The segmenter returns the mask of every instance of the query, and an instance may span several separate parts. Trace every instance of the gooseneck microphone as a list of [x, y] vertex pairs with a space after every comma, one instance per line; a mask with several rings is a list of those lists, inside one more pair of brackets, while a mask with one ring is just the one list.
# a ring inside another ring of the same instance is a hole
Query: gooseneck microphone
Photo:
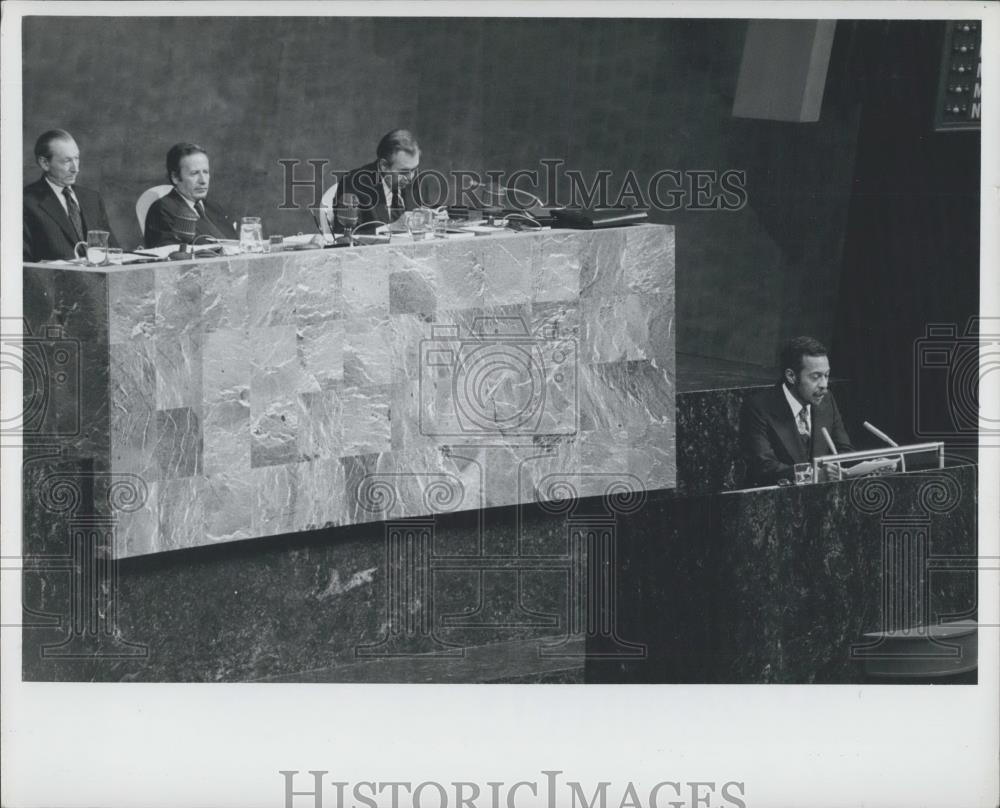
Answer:
[[[876, 437], [893, 447], [897, 447], [898, 449], [899, 444], [869, 422], [865, 421], [863, 423], [863, 427]], [[901, 471], [906, 472], [906, 464], [905, 455], [899, 454]]]
[[825, 426], [821, 428], [821, 432], [824, 439], [831, 453], [835, 455], [839, 453], [832, 439], [830, 434]]
[[[494, 187], [501, 192], [511, 194], [521, 194], [531, 200], [533, 204], [540, 208], [544, 208], [547, 206], [535, 195], [520, 188], [503, 186], [498, 184], [494, 186], [485, 186], [488, 193], [492, 193]], [[484, 188], [484, 184], [477, 178], [473, 178], [469, 187], [471, 189], [475, 189]]]
[[899, 444], [869, 422], [865, 421], [862, 426], [872, 434], [884, 442], [893, 447], [897, 447], [898, 449]]

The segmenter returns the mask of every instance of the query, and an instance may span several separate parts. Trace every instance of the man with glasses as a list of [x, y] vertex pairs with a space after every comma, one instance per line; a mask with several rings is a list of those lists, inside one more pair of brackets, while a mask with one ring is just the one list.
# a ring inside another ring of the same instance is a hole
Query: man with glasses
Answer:
[[[403, 129], [396, 129], [386, 134], [380, 141], [376, 150], [376, 160], [348, 173], [339, 184], [334, 205], [337, 213], [356, 202], [358, 229], [369, 222], [393, 223], [405, 212], [422, 206], [415, 175], [420, 161], [420, 151], [418, 143], [410, 131]], [[370, 225], [365, 230], [372, 232], [377, 225]]]

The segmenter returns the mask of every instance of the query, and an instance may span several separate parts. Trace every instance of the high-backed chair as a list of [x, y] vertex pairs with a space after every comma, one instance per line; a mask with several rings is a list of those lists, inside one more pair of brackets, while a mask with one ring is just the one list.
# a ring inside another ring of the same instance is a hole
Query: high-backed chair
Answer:
[[135, 206], [136, 214], [138, 220], [141, 233], [144, 238], [145, 232], [145, 222], [148, 211], [153, 202], [167, 195], [173, 189], [172, 185], [165, 184], [152, 187], [143, 192], [138, 199]]

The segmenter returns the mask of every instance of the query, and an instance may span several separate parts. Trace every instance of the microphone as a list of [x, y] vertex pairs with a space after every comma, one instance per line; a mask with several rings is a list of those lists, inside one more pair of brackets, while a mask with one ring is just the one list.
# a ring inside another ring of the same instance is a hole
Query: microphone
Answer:
[[[538, 197], [520, 188], [503, 186], [498, 184], [495, 186], [486, 186], [487, 193], [491, 193], [491, 188], [495, 187], [501, 192], [511, 194], [522, 194], [532, 200], [533, 205], [544, 209], [546, 206]], [[476, 189], [483, 188], [484, 184], [477, 178], [473, 178], [469, 189]]]
[[872, 434], [892, 447], [897, 447], [900, 445], [885, 434], [885, 433], [878, 429], [869, 422], [865, 421], [862, 426]]
[[834, 443], [826, 427], [821, 427], [821, 432], [826, 443], [832, 454], [836, 455], [838, 452]]
[[187, 260], [194, 257], [196, 245], [199, 239], [204, 239], [208, 242], [213, 244], [218, 243], [218, 239], [212, 236], [205, 234], [199, 234], [191, 239], [190, 245], [182, 242], [177, 251], [168, 254], [167, 258], [170, 260]]

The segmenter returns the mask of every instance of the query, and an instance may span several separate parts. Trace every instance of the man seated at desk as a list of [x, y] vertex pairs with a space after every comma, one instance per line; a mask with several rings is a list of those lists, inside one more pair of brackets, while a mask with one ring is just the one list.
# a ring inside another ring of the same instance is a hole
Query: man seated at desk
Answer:
[[167, 176], [174, 189], [150, 206], [145, 221], [145, 246], [151, 248], [166, 244], [191, 243], [203, 236], [219, 239], [233, 239], [237, 237], [232, 219], [215, 203], [207, 199], [210, 181], [209, 159], [206, 151], [194, 143], [178, 143], [171, 147], [166, 156]]
[[825, 427], [829, 433], [838, 453], [854, 451], [832, 393], [828, 388], [830, 367], [826, 348], [814, 338], [797, 336], [786, 343], [780, 355], [783, 378], [774, 386], [749, 398], [745, 403], [741, 415], [741, 443], [747, 466], [747, 481], [749, 485], [771, 485], [783, 480], [793, 481], [795, 464], [809, 462], [815, 457], [832, 454], [821, 431]]
[[36, 142], [34, 149], [35, 160], [44, 173], [40, 179], [23, 188], [23, 261], [72, 260], [75, 256], [74, 248], [78, 242], [87, 240], [87, 230], [101, 230], [109, 232], [109, 244], [117, 247], [117, 242], [111, 230], [105, 206], [99, 193], [77, 186], [76, 182], [80, 169], [80, 150], [72, 135], [64, 130], [54, 129], [43, 133]]
[[[357, 201], [359, 226], [370, 222], [393, 223], [405, 212], [422, 206], [417, 184], [414, 180], [420, 160], [420, 149], [415, 137], [408, 130], [398, 129], [388, 132], [380, 141], [376, 150], [376, 160], [350, 172], [341, 180], [336, 195], [335, 208], [338, 212], [343, 208], [345, 195], [352, 195]], [[366, 233], [373, 233], [374, 225], [363, 228]]]

